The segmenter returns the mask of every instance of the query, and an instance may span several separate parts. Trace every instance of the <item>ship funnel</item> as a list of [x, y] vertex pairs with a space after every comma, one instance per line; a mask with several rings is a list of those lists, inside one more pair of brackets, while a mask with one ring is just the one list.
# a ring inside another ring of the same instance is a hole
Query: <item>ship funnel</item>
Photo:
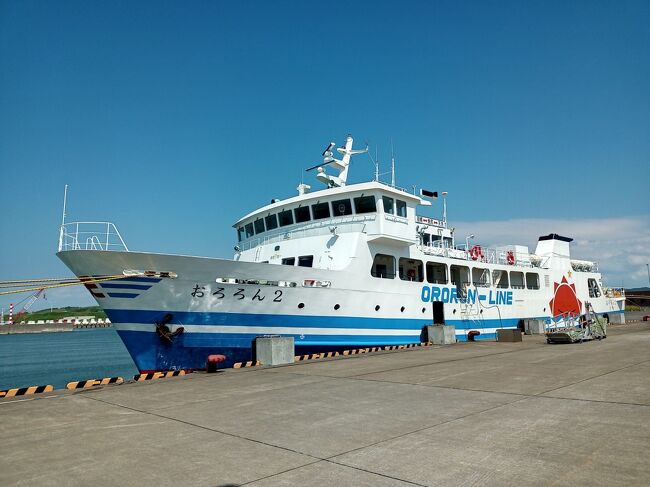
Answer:
[[564, 237], [557, 234], [548, 234], [550, 235], [540, 236], [537, 245], [535, 253], [537, 256], [549, 258], [549, 266], [562, 269], [571, 267], [570, 262], [570, 242], [574, 240], [568, 237]]

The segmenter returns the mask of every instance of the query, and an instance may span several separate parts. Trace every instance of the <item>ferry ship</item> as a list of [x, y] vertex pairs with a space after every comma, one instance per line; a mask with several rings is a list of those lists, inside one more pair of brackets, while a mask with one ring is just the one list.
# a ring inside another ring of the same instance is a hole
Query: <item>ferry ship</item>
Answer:
[[526, 318], [555, 323], [586, 313], [586, 307], [611, 320], [624, 315], [623, 292], [604, 288], [596, 263], [570, 258], [570, 238], [551, 233], [540, 237], [533, 254], [523, 244], [486, 248], [467, 239], [457, 244], [454, 229], [448, 225], [444, 192], [442, 219], [420, 214], [439, 194], [422, 189], [418, 194], [378, 181], [347, 184], [351, 158], [367, 150], [353, 150], [353, 138], [348, 136], [343, 146], [335, 148], [341, 158], [334, 158], [334, 142], [323, 152], [323, 163], [313, 168], [323, 188], [313, 191], [308, 184], [300, 184], [294, 197], [275, 201], [242, 217], [234, 226], [237, 236], [234, 258], [226, 259], [130, 251], [113, 223], [64, 222], [60, 228], [58, 257], [80, 278], [111, 320], [140, 371], [204, 368], [208, 354], [226, 354], [230, 363], [251, 360], [253, 340], [261, 335], [293, 336], [298, 354], [339, 349], [421, 343], [425, 327], [431, 323], [454, 325], [457, 340], [494, 339], [497, 328], [520, 328]]

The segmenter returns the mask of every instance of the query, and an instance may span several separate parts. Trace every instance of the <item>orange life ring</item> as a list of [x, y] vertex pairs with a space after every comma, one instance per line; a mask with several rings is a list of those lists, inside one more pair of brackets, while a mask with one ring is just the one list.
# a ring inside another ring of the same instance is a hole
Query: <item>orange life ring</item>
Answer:
[[480, 245], [476, 245], [471, 248], [470, 253], [471, 258], [475, 261], [484, 256], [482, 249]]
[[515, 257], [513, 251], [508, 251], [506, 255], [506, 260], [509, 265], [514, 265], [515, 261]]

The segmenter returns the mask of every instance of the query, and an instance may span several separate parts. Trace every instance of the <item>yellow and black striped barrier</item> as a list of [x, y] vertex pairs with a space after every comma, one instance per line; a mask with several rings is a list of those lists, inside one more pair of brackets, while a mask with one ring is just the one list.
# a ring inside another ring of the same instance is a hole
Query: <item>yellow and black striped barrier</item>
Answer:
[[54, 391], [54, 387], [51, 385], [44, 385], [40, 386], [33, 386], [22, 388], [17, 388], [5, 390], [0, 391], [0, 398], [5, 397], [13, 397], [18, 396], [35, 394]]
[[69, 382], [65, 387], [70, 390], [90, 388], [96, 386], [114, 384], [122, 384], [125, 380], [121, 377], [110, 377], [112, 378], [96, 379], [92, 379], [81, 381], [77, 381]]
[[[302, 355], [294, 356], [294, 363], [310, 360], [314, 360], [326, 358], [332, 358], [342, 356], [350, 356], [385, 351], [400, 350], [421, 347], [431, 346], [432, 342], [423, 342], [419, 343], [378, 347], [373, 347], [358, 349], [346, 350], [339, 352], [325, 352]], [[249, 361], [247, 362], [239, 362], [234, 364], [232, 368], [239, 369], [237, 368], [252, 367], [262, 365], [260, 361]]]
[[147, 373], [139, 374], [134, 376], [134, 381], [138, 382], [156, 379], [173, 377], [186, 375], [186, 371], [182, 370], [176, 370], [172, 371], [164, 371]]
[[399, 350], [420, 347], [431, 346], [432, 342], [424, 342], [419, 343], [378, 347], [363, 348], [359, 349], [345, 350], [341, 352], [336, 352], [318, 353], [299, 356], [294, 356], [294, 362], [299, 362], [301, 361], [335, 357], [342, 356], [350, 356], [385, 351]]
[[233, 368], [239, 369], [238, 368], [250, 367], [262, 365], [260, 361], [250, 361], [246, 362], [240, 362], [233, 364]]

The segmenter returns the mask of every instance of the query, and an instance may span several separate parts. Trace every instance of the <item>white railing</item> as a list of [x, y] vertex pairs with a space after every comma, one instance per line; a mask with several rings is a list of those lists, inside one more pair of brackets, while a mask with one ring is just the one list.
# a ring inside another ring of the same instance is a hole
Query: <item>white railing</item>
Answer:
[[471, 250], [472, 246], [466, 250], [464, 243], [453, 248], [445, 246], [442, 240], [437, 240], [428, 245], [418, 244], [418, 248], [425, 254], [446, 257], [475, 262], [517, 266], [522, 267], [544, 267], [541, 262], [534, 261], [529, 253], [518, 253], [512, 250], [512, 264], [508, 260], [508, 250], [489, 248], [481, 248], [481, 254], [473, 258]]
[[110, 222], [73, 222], [61, 225], [59, 239], [58, 251], [79, 250], [128, 251], [129, 251], [121, 235], [114, 224]]

